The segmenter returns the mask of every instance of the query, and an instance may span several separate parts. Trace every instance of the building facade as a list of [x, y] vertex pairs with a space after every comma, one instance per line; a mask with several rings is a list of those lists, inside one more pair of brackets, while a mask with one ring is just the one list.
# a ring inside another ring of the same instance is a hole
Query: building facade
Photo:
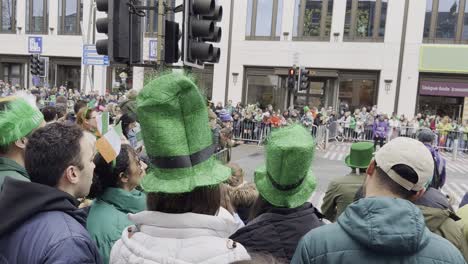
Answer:
[[[220, 63], [192, 71], [208, 97], [217, 102], [233, 101], [248, 104], [258, 103], [262, 106], [272, 105], [276, 109], [307, 106], [339, 108], [343, 104], [348, 104], [351, 109], [376, 105], [381, 112], [390, 114], [394, 112], [411, 116], [418, 112], [446, 115], [456, 119], [468, 116], [464, 111], [468, 111], [468, 83], [468, 0], [235, 0], [217, 0], [223, 5], [224, 15], [221, 25], [223, 30], [222, 42], [218, 44], [222, 50]], [[26, 87], [34, 84], [29, 72], [29, 37], [42, 37], [42, 55], [49, 58], [49, 74], [47, 81], [49, 86], [65, 86], [104, 93], [114, 86], [142, 88], [145, 70], [141, 68], [109, 67], [102, 66], [86, 67], [81, 64], [83, 45], [93, 43], [104, 36], [94, 32], [93, 20], [106, 14], [94, 11], [94, 0], [0, 0], [0, 80]], [[149, 13], [145, 22], [143, 53], [144, 60], [149, 63], [156, 58], [151, 56], [157, 34], [157, 14]], [[294, 65], [304, 67], [309, 70], [310, 86], [306, 90], [294, 91], [287, 89], [287, 72]], [[181, 4], [183, 0], [167, 1], [173, 6]], [[177, 21], [181, 21], [181, 13], [172, 17]], [[156, 4], [156, 0], [147, 0], [148, 4]]]
[[[223, 33], [230, 32], [230, 56], [224, 48], [222, 62], [214, 67], [215, 75], [213, 83], [213, 100], [223, 102], [228, 99], [246, 104], [257, 103], [264, 106], [271, 104], [278, 110], [293, 105], [297, 107], [306, 105], [320, 107], [334, 106], [337, 110], [340, 104], [345, 103], [352, 109], [365, 106], [378, 105], [379, 111], [389, 114], [395, 112], [411, 116], [420, 111], [429, 114], [447, 115], [457, 119], [468, 115], [463, 115], [468, 89], [468, 59], [468, 0], [423, 0], [419, 1], [389, 0], [242, 0], [225, 3], [225, 14], [232, 12], [232, 25], [225, 25]], [[286, 88], [287, 70], [294, 65], [303, 66], [310, 71], [311, 84], [307, 91], [292, 92]], [[403, 23], [407, 12], [407, 22]]]

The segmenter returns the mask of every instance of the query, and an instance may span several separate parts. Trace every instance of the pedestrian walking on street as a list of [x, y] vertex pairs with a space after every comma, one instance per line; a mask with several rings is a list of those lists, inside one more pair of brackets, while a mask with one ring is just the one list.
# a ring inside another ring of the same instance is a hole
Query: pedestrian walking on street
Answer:
[[19, 181], [9, 178], [5, 180], [0, 196], [0, 209], [2, 213], [2, 220], [0, 224], [0, 260], [4, 263], [26, 263], [31, 264], [54, 263], [102, 263], [98, 250], [85, 228], [86, 222], [86, 212], [78, 207], [79, 203], [78, 198], [82, 198], [88, 195], [92, 181], [94, 167], [93, 158], [95, 151], [95, 138], [75, 125], [70, 126], [60, 123], [53, 123], [37, 130], [29, 138], [25, 154], [26, 168], [32, 182]]
[[316, 186], [316, 180], [311, 169], [311, 165], [314, 154], [314, 141], [309, 132], [299, 125], [274, 130], [266, 147], [266, 165], [259, 167], [255, 172], [255, 182], [260, 195], [252, 208], [251, 215], [248, 225], [239, 230], [230, 238], [243, 244], [249, 252], [268, 253], [285, 262], [289, 263], [300, 239], [312, 229], [323, 225], [322, 220], [323, 216], [308, 200]]
[[373, 144], [369, 142], [359, 142], [351, 145], [350, 154], [345, 159], [345, 164], [351, 169], [351, 173], [343, 177], [337, 178], [331, 181], [325, 194], [321, 208], [322, 213], [326, 216], [324, 217], [334, 223], [347, 207], [349, 205], [353, 202], [357, 191], [364, 183], [366, 170], [370, 163], [373, 157], [373, 150], [374, 152]]
[[229, 263], [250, 260], [250, 256], [241, 244], [228, 238], [239, 228], [233, 216], [225, 209], [221, 207], [221, 197], [220, 184], [230, 177], [231, 169], [223, 165], [215, 158], [212, 138], [208, 124], [208, 114], [204, 99], [200, 93], [198, 88], [188, 77], [178, 74], [167, 74], [148, 83], [139, 94], [137, 101], [137, 109], [146, 150], [151, 161], [148, 172], [141, 182], [142, 187], [147, 194], [147, 210], [136, 214], [129, 214], [129, 220], [136, 224], [125, 229], [121, 237], [113, 246], [110, 257], [110, 264], [144, 263]]
[[29, 102], [23, 98], [13, 97], [0, 98], [0, 190], [6, 177], [10, 177], [17, 180], [30, 181], [30, 178], [24, 166], [25, 162], [24, 155], [28, 136], [36, 129], [45, 125], [44, 117], [35, 104], [34, 98]]
[[135, 214], [146, 209], [146, 195], [142, 192], [136, 189], [144, 175], [147, 165], [141, 161], [133, 148], [129, 145], [121, 145], [121, 150], [115, 161], [107, 163], [99, 152], [94, 159], [96, 167], [94, 173], [94, 178], [90, 193], [87, 198], [95, 199], [90, 208], [86, 226], [92, 238], [96, 243], [104, 263], [109, 263], [109, 256], [113, 245], [121, 236], [122, 231], [128, 226], [133, 224], [128, 218], [127, 214], [131, 213]]
[[374, 147], [375, 151], [378, 143], [380, 147], [381, 148], [382, 148], [387, 138], [387, 136], [389, 129], [388, 123], [385, 119], [385, 117], [382, 113], [375, 122], [373, 126], [374, 143]]
[[313, 230], [304, 237], [298, 247], [291, 263], [461, 263], [466, 263], [458, 249], [445, 239], [429, 231], [421, 211], [411, 201], [416, 200], [422, 196], [433, 174], [433, 166], [431, 154], [421, 142], [413, 139], [400, 137], [389, 142], [376, 153], [374, 158], [367, 170], [367, 175], [363, 191], [365, 197], [350, 205], [334, 224], [327, 225]]

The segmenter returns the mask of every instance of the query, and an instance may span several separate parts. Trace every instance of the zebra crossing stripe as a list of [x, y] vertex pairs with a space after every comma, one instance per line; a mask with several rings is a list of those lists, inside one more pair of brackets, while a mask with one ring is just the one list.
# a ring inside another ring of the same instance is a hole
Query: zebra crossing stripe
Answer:
[[467, 169], [461, 165], [459, 164], [452, 164], [453, 166], [458, 168], [462, 173], [466, 173], [467, 171]]
[[446, 165], [446, 170], [449, 172], [454, 172], [456, 171], [452, 169], [452, 166], [451, 168], [449, 164]]
[[329, 149], [331, 151], [335, 150], [336, 146], [337, 145], [331, 145]]
[[330, 159], [331, 160], [335, 160], [335, 159], [337, 155], [337, 153], [335, 152], [331, 154]]
[[330, 151], [326, 153], [324, 157], [326, 159], [328, 159], [331, 153]]
[[453, 164], [451, 163], [449, 163], [448, 162], [447, 167], [451, 168], [452, 171], [462, 173], [464, 172], [462, 171], [457, 167]]
[[342, 152], [340, 155], [339, 153], [337, 160], [338, 160], [342, 161], [344, 156], [344, 155]]

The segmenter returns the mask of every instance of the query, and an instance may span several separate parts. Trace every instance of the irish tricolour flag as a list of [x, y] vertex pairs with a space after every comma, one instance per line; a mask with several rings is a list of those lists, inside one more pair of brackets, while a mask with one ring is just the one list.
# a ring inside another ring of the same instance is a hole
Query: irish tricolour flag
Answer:
[[102, 156], [105, 160], [105, 161], [109, 163], [116, 159], [120, 152], [121, 148], [121, 139], [117, 132], [116, 132], [114, 128], [110, 128], [101, 138], [97, 140], [96, 145], [97, 149]]
[[103, 135], [107, 133], [109, 129], [109, 112], [103, 112], [99, 114], [98, 114], [96, 118], [97, 123], [97, 127], [99, 134], [99, 135]]

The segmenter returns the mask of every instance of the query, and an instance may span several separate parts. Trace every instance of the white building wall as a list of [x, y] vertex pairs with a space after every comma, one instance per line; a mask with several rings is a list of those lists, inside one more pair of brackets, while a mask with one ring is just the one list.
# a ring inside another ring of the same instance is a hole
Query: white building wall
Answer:
[[407, 28], [403, 66], [402, 75], [402, 83], [400, 92], [398, 113], [408, 116], [413, 116], [414, 114], [417, 98], [419, 79], [419, 66], [420, 48], [423, 40], [423, 36], [426, 4], [425, 1], [410, 1], [409, 14], [409, 19], [410, 23], [407, 24]]
[[[344, 23], [346, 7], [346, 0], [334, 0], [332, 27], [330, 41], [326, 42], [292, 41], [294, 17], [294, 1], [284, 0], [282, 19], [281, 41], [251, 41], [245, 40], [245, 35], [247, 11], [247, 0], [234, 1], [234, 10], [232, 40], [232, 54], [230, 64], [228, 98], [235, 102], [241, 101], [244, 81], [244, 67], [249, 66], [280, 67], [291, 67], [295, 63], [310, 68], [361, 70], [380, 71], [380, 79], [378, 87], [378, 100], [379, 110], [386, 113], [393, 113], [397, 79], [400, 45], [405, 1], [401, 0], [395, 0], [389, 1], [387, 13], [385, 39], [384, 43], [343, 42]], [[410, 76], [402, 77], [402, 87], [399, 98], [405, 98], [400, 104], [401, 110], [408, 114], [413, 113], [415, 104], [407, 105], [411, 98], [415, 98], [415, 94], [409, 97], [408, 93], [415, 93], [417, 86], [417, 77], [414, 72], [417, 68], [417, 60], [408, 59], [404, 62], [410, 64], [413, 70]], [[425, 1], [410, 1], [411, 5], [409, 26], [408, 35], [415, 34], [419, 36], [419, 43], [421, 42], [424, 19]], [[215, 76], [213, 93], [217, 99], [224, 99], [225, 76]], [[215, 67], [215, 75], [220, 72], [225, 71], [225, 66], [218, 63]], [[385, 92], [385, 80], [393, 80], [389, 91]], [[408, 48], [411, 44], [407, 44], [407, 53], [417, 50], [417, 44], [413, 44], [412, 49]], [[294, 60], [294, 52], [299, 53], [299, 61]], [[237, 82], [233, 81], [233, 73], [238, 73]], [[337, 41], [332, 33], [339, 33]], [[228, 31], [230, 27], [223, 27], [224, 32]], [[413, 85], [411, 89], [403, 88]], [[224, 5], [225, 10], [228, 5]], [[287, 36], [282, 35], [287, 32]], [[219, 70], [221, 66], [223, 70]]]

